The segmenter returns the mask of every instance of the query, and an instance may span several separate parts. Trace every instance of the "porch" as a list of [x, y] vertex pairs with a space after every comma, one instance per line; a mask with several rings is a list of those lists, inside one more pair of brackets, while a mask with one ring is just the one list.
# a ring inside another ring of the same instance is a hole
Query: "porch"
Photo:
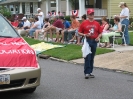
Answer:
[[[74, 4], [72, 8], [69, 0], [65, 0], [66, 2], [65, 1], [66, 8], [65, 15], [72, 15], [72, 10], [78, 10], [78, 16], [76, 16], [80, 18], [84, 13], [85, 15], [87, 11], [85, 11], [89, 8], [94, 8], [95, 12], [95, 16], [96, 18], [100, 18], [104, 16], [108, 16], [107, 9], [108, 7], [107, 6], [108, 0], [75, 0], [75, 6]], [[63, 0], [46, 0], [46, 15], [48, 11], [51, 11], [51, 5], [50, 7], [51, 3], [50, 5], [51, 1], [52, 1], [56, 3], [55, 10], [57, 14], [59, 10], [60, 11], [63, 12], [61, 8], [62, 8], [61, 5], [62, 7], [61, 1]]]
[[40, 4], [41, 3], [36, 0], [27, 0], [29, 1], [25, 0], [12, 0], [8, 1], [9, 0], [0, 2], [1, 5], [7, 8], [11, 11], [12, 14], [22, 14], [27, 17], [30, 18], [28, 17], [33, 17], [37, 12], [36, 8], [37, 9], [40, 5]]

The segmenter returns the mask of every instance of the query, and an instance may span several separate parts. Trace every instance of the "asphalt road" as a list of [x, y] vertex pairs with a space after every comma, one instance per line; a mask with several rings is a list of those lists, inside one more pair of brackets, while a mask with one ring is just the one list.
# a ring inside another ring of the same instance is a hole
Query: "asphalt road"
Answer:
[[39, 62], [42, 68], [42, 71], [41, 84], [33, 94], [24, 94], [20, 92], [11, 92], [1, 93], [0, 95], [0, 99], [133, 99], [133, 76], [127, 74], [117, 73], [116, 73], [112, 71], [107, 71], [98, 69], [94, 69], [94, 73], [96, 77], [97, 78], [91, 79], [87, 79], [89, 80], [84, 79], [83, 70], [83, 66], [66, 63], [48, 60], [44, 60], [40, 59]]

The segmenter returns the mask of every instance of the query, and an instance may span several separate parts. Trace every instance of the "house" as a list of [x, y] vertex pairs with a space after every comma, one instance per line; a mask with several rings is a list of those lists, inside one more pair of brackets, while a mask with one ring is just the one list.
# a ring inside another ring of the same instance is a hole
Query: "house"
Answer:
[[110, 18], [115, 15], [117, 15], [119, 14], [121, 10], [118, 6], [119, 2], [126, 2], [130, 11], [131, 11], [130, 16], [133, 17], [133, 0], [74, 0], [76, 1], [75, 6], [74, 4], [72, 8], [71, 5], [70, 0], [1, 0], [0, 4], [5, 6], [8, 7], [13, 14], [18, 13], [24, 13], [24, 15], [29, 16], [29, 17], [35, 15], [33, 14], [37, 13], [36, 9], [40, 6], [45, 15], [47, 15], [47, 12], [50, 11], [55, 10], [57, 15], [58, 11], [60, 11], [64, 13], [66, 15], [72, 15], [72, 11], [75, 10], [79, 13], [78, 14], [77, 16], [80, 18], [83, 14], [85, 14], [87, 9], [90, 8], [94, 8], [95, 12], [95, 18], [100, 18], [104, 16]]
[[0, 0], [0, 5], [2, 5], [10, 10], [12, 14], [23, 14], [28, 17], [32, 17], [33, 15], [37, 13], [37, 8], [40, 7], [40, 2], [37, 0]]
[[108, 17], [109, 18], [114, 17], [112, 16], [120, 14], [121, 9], [118, 6], [120, 1], [121, 2], [126, 2], [128, 6], [128, 7], [130, 10], [131, 11], [130, 16], [133, 17], [133, 0], [75, 0], [76, 2], [73, 9], [72, 8], [70, 3], [69, 1], [71, 0], [41, 0], [42, 4], [41, 2], [41, 7], [46, 14], [48, 11], [55, 10], [57, 14], [58, 11], [64, 12], [66, 16], [67, 15], [71, 15], [72, 14], [72, 10], [78, 10], [78, 17], [80, 17], [84, 14], [85, 14], [87, 9], [90, 8], [94, 8], [95, 12], [95, 18], [100, 18], [104, 16]]

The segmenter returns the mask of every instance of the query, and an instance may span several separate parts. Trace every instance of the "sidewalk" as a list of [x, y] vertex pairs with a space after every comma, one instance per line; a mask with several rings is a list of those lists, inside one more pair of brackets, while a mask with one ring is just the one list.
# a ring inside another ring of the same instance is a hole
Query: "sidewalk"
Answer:
[[[95, 56], [95, 61], [94, 66], [100, 68], [104, 68], [114, 70], [119, 70], [123, 71], [132, 72], [133, 74], [133, 46], [117, 46], [114, 48], [115, 52], [113, 52], [105, 54]], [[84, 60], [82, 57], [81, 59], [73, 60], [72, 61], [72, 62], [80, 64], [84, 64]]]

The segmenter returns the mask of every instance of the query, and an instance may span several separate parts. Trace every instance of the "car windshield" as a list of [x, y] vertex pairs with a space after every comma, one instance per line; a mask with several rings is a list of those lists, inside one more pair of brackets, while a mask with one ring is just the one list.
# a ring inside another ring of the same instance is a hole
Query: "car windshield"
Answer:
[[7, 38], [5, 37], [10, 38], [14, 37], [12, 38], [16, 37], [19, 37], [17, 33], [15, 31], [5, 19], [1, 16], [0, 17], [0, 23], [1, 21], [0, 26], [0, 38]]

